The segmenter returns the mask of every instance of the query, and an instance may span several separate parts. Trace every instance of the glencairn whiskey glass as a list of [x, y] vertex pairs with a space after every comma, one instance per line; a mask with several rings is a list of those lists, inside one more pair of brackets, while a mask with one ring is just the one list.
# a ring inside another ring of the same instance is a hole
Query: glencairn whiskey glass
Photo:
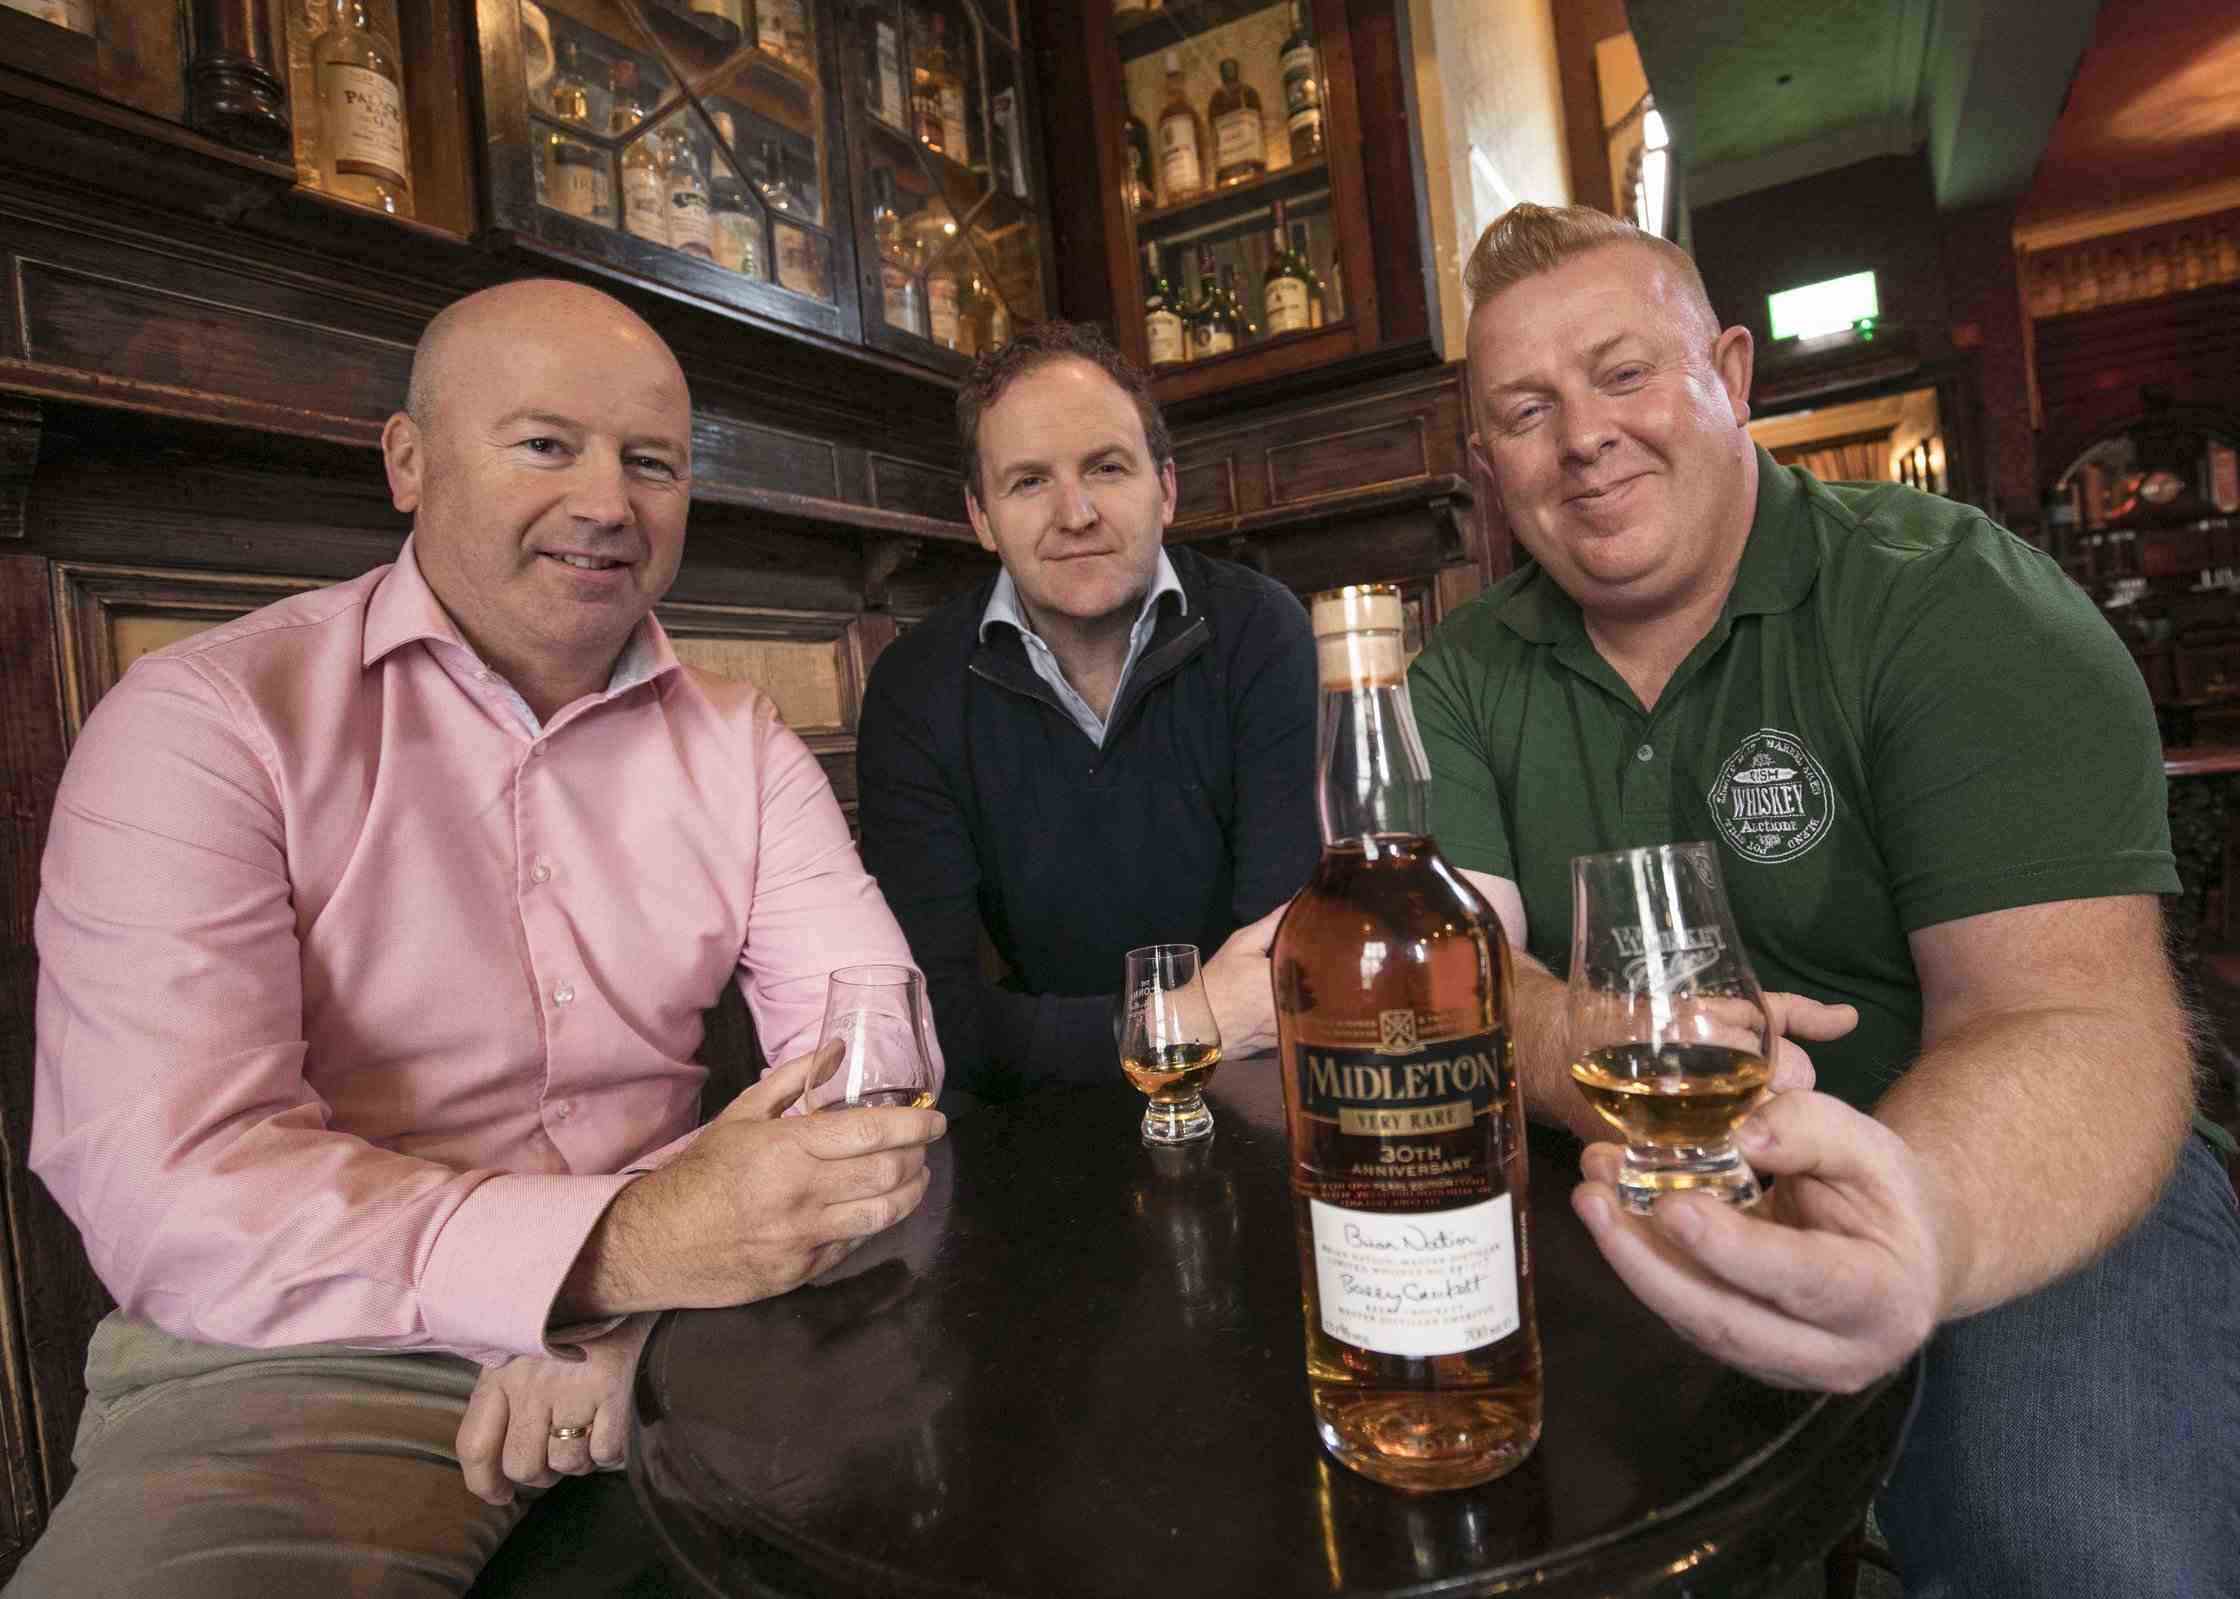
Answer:
[[1573, 862], [1573, 934], [1567, 1005], [1573, 1079], [1593, 1109], [1624, 1137], [1618, 1195], [1629, 1210], [1646, 1214], [1663, 1193], [1706, 1192], [1740, 1208], [1757, 1202], [1761, 1186], [1731, 1139], [1735, 1126], [1766, 1096], [1773, 1040], [1761, 992], [1729, 908], [1714, 849], [1707, 843], [1681, 843], [1576, 857]]
[[896, 963], [841, 967], [831, 974], [819, 1045], [838, 1039], [844, 1045], [839, 1066], [803, 1092], [798, 1107], [804, 1113], [839, 1107], [924, 1107], [934, 1103], [935, 1087], [927, 1039], [928, 1017], [923, 978], [916, 969]]
[[1120, 1057], [1126, 1076], [1150, 1098], [1140, 1130], [1144, 1142], [1157, 1145], [1183, 1143], [1212, 1136], [1214, 1121], [1201, 1093], [1221, 1058], [1221, 1041], [1201, 976], [1199, 950], [1192, 944], [1160, 944], [1128, 951], [1124, 981], [1125, 1018], [1120, 1038]]

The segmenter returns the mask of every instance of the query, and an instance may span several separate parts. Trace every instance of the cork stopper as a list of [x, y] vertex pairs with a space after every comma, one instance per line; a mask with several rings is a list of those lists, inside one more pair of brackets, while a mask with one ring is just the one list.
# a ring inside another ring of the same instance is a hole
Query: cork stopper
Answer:
[[1403, 648], [1403, 608], [1399, 588], [1389, 584], [1366, 584], [1320, 592], [1313, 596], [1310, 607], [1311, 627], [1315, 637], [1321, 685], [1325, 691], [1403, 682], [1406, 664]]

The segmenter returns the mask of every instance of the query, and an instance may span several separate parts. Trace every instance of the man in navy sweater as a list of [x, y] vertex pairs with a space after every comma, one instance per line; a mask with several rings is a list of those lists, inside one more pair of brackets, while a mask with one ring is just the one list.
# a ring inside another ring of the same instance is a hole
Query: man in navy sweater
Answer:
[[[864, 855], [929, 981], [934, 1017], [953, 1083], [983, 1097], [1007, 1097], [1038, 1081], [1116, 1081], [1115, 998], [1129, 948], [1186, 941], [1209, 953], [1204, 978], [1229, 1055], [1275, 1045], [1267, 955], [1277, 913], [1304, 882], [1320, 850], [1314, 806], [1315, 664], [1308, 619], [1295, 596], [1262, 574], [1161, 542], [1177, 504], [1172, 444], [1146, 383], [1094, 328], [1053, 322], [1031, 327], [978, 361], [957, 398], [969, 517], [1003, 570], [908, 630], [876, 663], [867, 686], [857, 746]], [[981, 933], [1008, 971], [993, 981], [982, 973]]]

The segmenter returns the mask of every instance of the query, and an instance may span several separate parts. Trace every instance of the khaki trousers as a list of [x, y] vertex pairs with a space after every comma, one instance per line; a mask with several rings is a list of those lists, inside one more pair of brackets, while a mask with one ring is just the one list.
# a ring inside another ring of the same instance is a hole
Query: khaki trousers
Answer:
[[88, 1399], [73, 1451], [78, 1475], [5, 1593], [9, 1599], [451, 1599], [465, 1591], [536, 1495], [523, 1491], [509, 1507], [489, 1507], [466, 1490], [453, 1443], [479, 1368], [458, 1356], [366, 1353], [331, 1344], [262, 1351], [190, 1342], [114, 1312], [97, 1329], [87, 1352]]

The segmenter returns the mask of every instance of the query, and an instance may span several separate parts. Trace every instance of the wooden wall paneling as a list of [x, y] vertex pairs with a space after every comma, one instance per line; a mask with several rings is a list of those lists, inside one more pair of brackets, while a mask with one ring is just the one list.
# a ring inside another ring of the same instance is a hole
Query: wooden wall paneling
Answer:
[[1431, 469], [1424, 416], [1417, 414], [1313, 435], [1269, 448], [1266, 453], [1267, 503], [1274, 505], [1314, 499], [1335, 492], [1383, 485], [1428, 475]]
[[36, 401], [0, 394], [0, 539], [21, 539], [25, 533], [29, 491], [38, 456], [43, 422], [42, 408]]
[[1234, 516], [1239, 510], [1235, 453], [1226, 449], [1215, 456], [1186, 461], [1178, 455], [1176, 523], [1185, 523], [1202, 518]]
[[963, 523], [967, 516], [963, 487], [958, 469], [954, 465], [934, 466], [873, 450], [868, 453], [873, 505]]
[[11, 1537], [0, 1545], [0, 1566], [13, 1564], [68, 1480], [69, 1450], [83, 1396], [82, 1367], [87, 1336], [109, 1302], [86, 1260], [74, 1228], [28, 1171], [28, 1145], [32, 1104], [36, 955], [31, 931], [40, 857], [65, 757], [66, 740], [55, 682], [56, 637], [46, 561], [32, 554], [0, 554], [0, 1161], [7, 1208], [5, 1278], [0, 1280], [0, 1363], [6, 1382], [0, 1393], [0, 1457], [7, 1471], [3, 1508]]
[[695, 491], [702, 493], [778, 491], [830, 500], [844, 498], [841, 467], [833, 442], [696, 406], [693, 421]]

